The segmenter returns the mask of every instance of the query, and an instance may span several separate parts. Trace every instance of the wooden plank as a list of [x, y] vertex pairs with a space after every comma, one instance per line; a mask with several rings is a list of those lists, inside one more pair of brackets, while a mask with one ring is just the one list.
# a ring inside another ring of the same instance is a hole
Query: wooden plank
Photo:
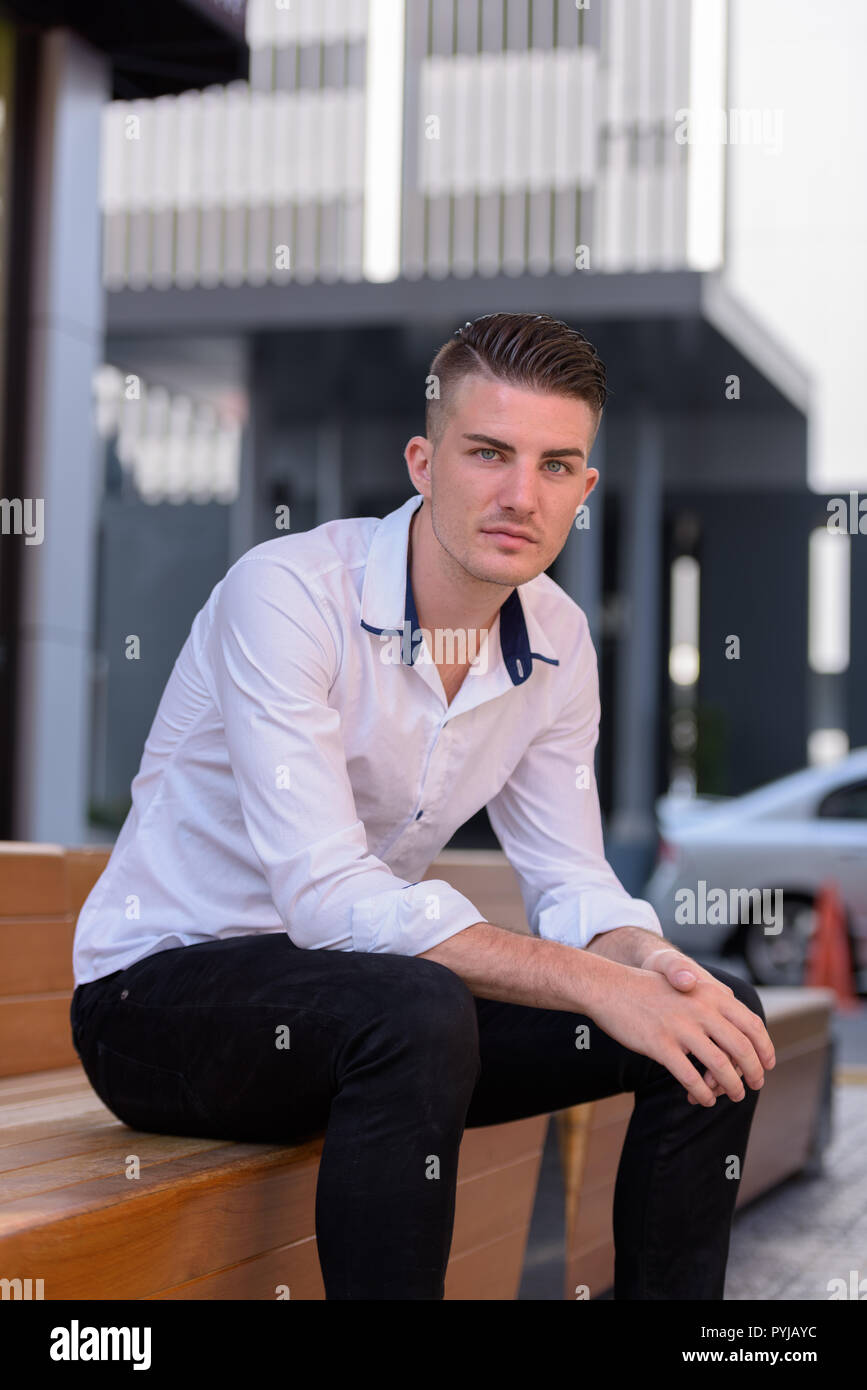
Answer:
[[618, 1167], [629, 1122], [628, 1118], [619, 1118], [593, 1132], [586, 1157], [583, 1182], [592, 1188], [598, 1187], [611, 1172], [615, 1172]]
[[67, 874], [64, 848], [60, 845], [8, 841], [0, 843], [0, 912], [4, 917], [43, 916], [61, 916], [66, 913], [67, 893]]
[[72, 1041], [70, 1018], [71, 990], [67, 992], [48, 992], [31, 995], [3, 996], [0, 1000], [0, 1076], [19, 1075], [72, 1064], [78, 1059]]
[[634, 1093], [626, 1091], [599, 1100], [594, 1103], [594, 1110], [592, 1124], [592, 1128], [600, 1128], [623, 1119], [628, 1119], [634, 1106]]
[[[81, 1218], [128, 1201], [135, 1207], [142, 1201], [142, 1193], [171, 1201], [195, 1186], [218, 1182], [227, 1187], [249, 1180], [268, 1177], [283, 1166], [307, 1159], [321, 1152], [322, 1142], [320, 1138], [295, 1147], [217, 1140], [212, 1150], [188, 1156], [180, 1155], [170, 1164], [158, 1165], [145, 1187], [131, 1190], [129, 1179], [105, 1177], [43, 1194], [39, 1202], [13, 1200], [1, 1206], [5, 1233], [30, 1230], [55, 1220]], [[148, 1135], [130, 1129], [131, 1144], [138, 1139], [145, 1143]]]
[[74, 986], [72, 955], [75, 922], [71, 916], [59, 917], [0, 918], [0, 997], [64, 991], [70, 999]]
[[482, 1246], [450, 1258], [447, 1269], [445, 1283], [445, 1300], [450, 1301], [490, 1300], [505, 1301], [516, 1300], [519, 1290], [529, 1230], [529, 1226], [506, 1234]]
[[150, 1301], [171, 1300], [277, 1300], [277, 1286], [288, 1286], [289, 1301], [324, 1301], [325, 1291], [319, 1262], [316, 1238], [311, 1235], [303, 1240], [268, 1251], [228, 1268], [147, 1296]]
[[611, 1240], [606, 1240], [600, 1244], [569, 1253], [566, 1260], [564, 1296], [567, 1300], [576, 1300], [576, 1289], [580, 1286], [587, 1286], [590, 1298], [595, 1298], [612, 1288], [614, 1280], [614, 1248]]
[[[149, 1300], [276, 1300], [278, 1286], [288, 1286], [290, 1301], [322, 1301], [325, 1296], [315, 1236], [305, 1240], [277, 1248], [227, 1269], [207, 1275], [200, 1279], [149, 1295]], [[528, 1232], [522, 1229], [507, 1234], [487, 1244], [450, 1259], [445, 1282], [445, 1300], [513, 1300], [518, 1292]]]
[[529, 1224], [536, 1192], [541, 1153], [457, 1185], [452, 1254], [459, 1255], [472, 1248], [486, 1244], [508, 1232], [520, 1229]]
[[40, 1098], [47, 1094], [60, 1094], [66, 1091], [77, 1091], [90, 1085], [81, 1063], [77, 1060], [72, 1066], [48, 1069], [35, 1074], [18, 1074], [0, 1079], [0, 1123], [2, 1123], [2, 1107], [8, 1097], [14, 1096], [17, 1103], [22, 1098]]
[[[116, 1134], [90, 1150], [54, 1157], [39, 1153], [32, 1146], [20, 1145], [2, 1151], [0, 1198], [0, 1230], [5, 1206], [22, 1197], [43, 1198], [46, 1193], [70, 1188], [95, 1178], [121, 1176], [129, 1182], [131, 1195], [135, 1184], [151, 1181], [158, 1166], [182, 1156], [209, 1152], [226, 1146], [227, 1141], [203, 1138], [142, 1134], [118, 1125]], [[127, 1178], [126, 1161], [132, 1154], [139, 1160], [140, 1178]], [[11, 1165], [6, 1161], [11, 1151], [20, 1161]]]
[[616, 1174], [612, 1174], [604, 1183], [592, 1188], [582, 1187], [579, 1196], [575, 1222], [567, 1233], [567, 1249], [579, 1249], [585, 1246], [594, 1246], [604, 1241], [613, 1239], [613, 1203]]
[[503, 1124], [465, 1129], [461, 1146], [458, 1171], [458, 1182], [512, 1162], [543, 1152], [550, 1116], [544, 1114]]
[[517, 876], [502, 851], [454, 851], [443, 852], [429, 867], [422, 878], [443, 879], [477, 906], [483, 917], [499, 926], [525, 934], [530, 934]]
[[[22, 1198], [2, 1206], [2, 1226], [7, 1232], [9, 1214], [21, 1218], [20, 1227], [0, 1236], [0, 1253], [4, 1266], [16, 1268], [21, 1277], [50, 1277], [49, 1298], [144, 1298], [156, 1287], [170, 1288], [259, 1252], [276, 1231], [291, 1236], [290, 1243], [314, 1234], [314, 1199], [320, 1145], [314, 1145], [287, 1164], [285, 1150], [273, 1172], [261, 1173], [259, 1160], [253, 1160], [249, 1173], [232, 1182], [226, 1180], [217, 1154], [212, 1170], [202, 1174], [202, 1153], [157, 1166], [176, 1180], [185, 1166], [184, 1181], [148, 1177], [153, 1186], [130, 1195], [131, 1182], [124, 1178], [94, 1178], [39, 1199], [41, 1225], [21, 1210], [33, 1202]], [[539, 1162], [531, 1159], [459, 1185], [453, 1248], [456, 1257], [515, 1231], [527, 1233]], [[123, 1241], [118, 1242], [116, 1205], [123, 1204]], [[200, 1181], [187, 1181], [192, 1164]]]
[[[59, 1159], [69, 1159], [97, 1153], [127, 1154], [131, 1151], [130, 1140], [131, 1131], [118, 1121], [113, 1124], [100, 1124], [34, 1139], [26, 1138], [0, 1148], [0, 1174]], [[176, 1152], [194, 1151], [196, 1146], [212, 1146], [225, 1141], [153, 1134], [149, 1136], [153, 1150], [167, 1156]], [[137, 1145], [133, 1151], [139, 1152]]]
[[23, 1136], [39, 1137], [40, 1133], [57, 1134], [79, 1122], [83, 1127], [89, 1123], [103, 1123], [107, 1119], [117, 1121], [116, 1116], [92, 1093], [88, 1096], [53, 1098], [43, 1105], [35, 1106], [29, 1103], [18, 1107], [8, 1107], [5, 1112], [7, 1128], [3, 1130], [2, 1146], [12, 1142], [20, 1142]]
[[0, 1129], [0, 1152], [6, 1146], [48, 1137], [65, 1135], [79, 1130], [85, 1132], [107, 1125], [120, 1123], [95, 1096], [91, 1107], [90, 1102], [86, 1112], [69, 1108], [61, 1116], [54, 1115], [35, 1123], [29, 1120]]
[[[123, 1177], [97, 1178], [43, 1197], [38, 1204], [27, 1198], [4, 1205], [0, 1260], [21, 1277], [45, 1277], [47, 1298], [136, 1299], [230, 1265], [262, 1251], [277, 1234], [288, 1244], [314, 1234], [314, 1204], [321, 1140], [290, 1150], [255, 1156], [252, 1145], [226, 1146], [225, 1150], [182, 1157], [158, 1166], [158, 1175], [131, 1196], [132, 1183]], [[231, 1147], [240, 1155], [235, 1163], [227, 1161]]]

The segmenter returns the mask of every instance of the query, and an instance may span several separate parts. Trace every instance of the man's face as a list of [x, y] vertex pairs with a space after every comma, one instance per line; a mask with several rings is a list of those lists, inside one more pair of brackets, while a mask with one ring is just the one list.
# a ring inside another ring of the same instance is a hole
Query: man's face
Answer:
[[[430, 501], [431, 524], [439, 544], [475, 579], [512, 586], [523, 584], [548, 568], [565, 544], [579, 507], [597, 482], [598, 470], [586, 467], [597, 425], [597, 416], [589, 403], [468, 375], [458, 385], [452, 411], [438, 448], [426, 467], [419, 451], [411, 457], [412, 440], [405, 453], [416, 488]], [[508, 531], [525, 532], [526, 540], [509, 535]]]

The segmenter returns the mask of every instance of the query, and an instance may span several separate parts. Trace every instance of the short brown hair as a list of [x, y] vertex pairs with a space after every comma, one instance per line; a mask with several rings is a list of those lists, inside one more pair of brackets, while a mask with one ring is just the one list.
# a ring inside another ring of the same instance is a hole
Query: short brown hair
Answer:
[[504, 312], [485, 315], [464, 324], [437, 352], [428, 371], [438, 382], [439, 397], [426, 402], [426, 434], [436, 448], [447, 426], [455, 385], [466, 376], [474, 375], [584, 400], [601, 416], [607, 396], [606, 370], [594, 347], [581, 332], [546, 314]]

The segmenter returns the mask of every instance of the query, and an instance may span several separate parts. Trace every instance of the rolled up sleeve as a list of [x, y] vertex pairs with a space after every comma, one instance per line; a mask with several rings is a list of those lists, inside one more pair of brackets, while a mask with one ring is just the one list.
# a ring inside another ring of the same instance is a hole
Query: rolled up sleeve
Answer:
[[598, 934], [624, 926], [638, 926], [662, 936], [662, 927], [651, 903], [630, 896], [605, 858], [599, 800], [594, 768], [594, 753], [598, 738], [600, 711], [597, 660], [585, 614], [581, 611], [577, 639], [574, 688], [558, 717], [531, 742], [500, 792], [487, 805], [490, 822], [518, 878], [529, 925], [536, 936], [583, 948]]
[[471, 902], [441, 879], [412, 884], [393, 874], [386, 864], [368, 851], [365, 827], [358, 817], [345, 757], [340, 713], [327, 702], [340, 661], [338, 625], [328, 623], [329, 602], [314, 586], [277, 561], [250, 553], [231, 568], [222, 582], [208, 639], [214, 699], [220, 714], [246, 832], [260, 862], [273, 901], [289, 937], [299, 947], [417, 955], [483, 918]]

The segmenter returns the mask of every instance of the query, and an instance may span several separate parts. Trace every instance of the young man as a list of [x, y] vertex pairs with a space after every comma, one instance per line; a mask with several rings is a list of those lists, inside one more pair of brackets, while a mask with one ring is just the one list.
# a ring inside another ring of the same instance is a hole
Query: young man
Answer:
[[[629, 1090], [636, 1100], [619, 1167], [614, 1212], [617, 1299], [721, 1299], [738, 1180], [728, 1177], [733, 1153], [743, 1159], [759, 1087], [775, 1059], [756, 990], [733, 975], [703, 969], [666, 942], [651, 906], [628, 895], [605, 860], [593, 763], [600, 715], [596, 658], [584, 613], [547, 575], [599, 473], [587, 465], [605, 401], [605, 369], [583, 335], [544, 315], [494, 314], [468, 324], [435, 355], [425, 437], [413, 436], [404, 453], [416, 495], [387, 517], [340, 520], [256, 546], [233, 565], [197, 616], [163, 694], [132, 789], [133, 806], [76, 926], [72, 1019], [74, 1042], [96, 1091], [119, 1118], [139, 1130], [292, 1143], [325, 1129], [316, 1208], [318, 1250], [328, 1299], [441, 1299], [451, 1240], [461, 1133]], [[423, 873], [462, 823], [484, 806], [521, 886], [532, 937], [487, 922], [467, 897]]]

